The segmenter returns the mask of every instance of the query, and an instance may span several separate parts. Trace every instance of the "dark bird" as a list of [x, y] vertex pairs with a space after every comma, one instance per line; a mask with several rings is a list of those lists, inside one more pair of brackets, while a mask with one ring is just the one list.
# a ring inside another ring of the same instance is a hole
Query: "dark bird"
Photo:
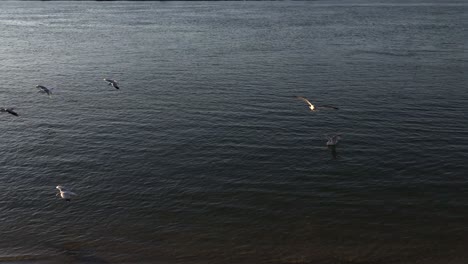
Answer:
[[331, 136], [326, 136], [326, 137], [328, 140], [326, 144], [327, 146], [331, 151], [332, 157], [335, 159], [339, 158], [338, 157], [337, 150], [336, 152], [336, 147], [338, 143], [338, 142], [341, 138], [341, 135], [335, 135]]
[[337, 110], [340, 109], [337, 107], [328, 105], [316, 106], [311, 103], [307, 98], [299, 96], [297, 96], [297, 98], [305, 102], [309, 105], [309, 109], [312, 111], [314, 111], [320, 108], [329, 108]]
[[0, 112], [6, 112], [15, 116], [19, 116], [14, 110], [14, 108], [0, 108]]
[[341, 135], [334, 135], [332, 136], [326, 136], [326, 137], [328, 140], [326, 144], [328, 146], [335, 146], [337, 145], [339, 140], [341, 139]]
[[52, 91], [50, 90], [53, 90], [41, 85], [38, 85], [35, 87], [39, 89], [39, 92], [45, 93], [50, 97], [52, 93]]
[[108, 82], [108, 85], [112, 85], [112, 87], [114, 87], [116, 89], [120, 89], [118, 85], [117, 81], [110, 79], [108, 79], [104, 78], [104, 81]]

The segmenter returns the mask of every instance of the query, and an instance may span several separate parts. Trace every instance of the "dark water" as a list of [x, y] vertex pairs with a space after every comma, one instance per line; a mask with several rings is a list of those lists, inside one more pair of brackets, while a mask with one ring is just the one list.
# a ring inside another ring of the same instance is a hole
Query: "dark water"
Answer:
[[[291, 263], [425, 263], [468, 263], [468, 137], [467, 34], [468, 4], [464, 2], [428, 2], [321, 1], [315, 2], [109, 2], [0, 2], [0, 106], [14, 106], [21, 117], [0, 113], [0, 262], [89, 263], [232, 263], [236, 264]], [[316, 103], [337, 105], [341, 109], [310, 112], [294, 95], [304, 95]], [[69, 204], [55, 197], [55, 185], [71, 186], [79, 196]], [[335, 160], [325, 145], [325, 134], [342, 133]], [[57, 88], [51, 98], [35, 92], [37, 83]], [[120, 81], [121, 91], [106, 85], [102, 78], [114, 78]]]

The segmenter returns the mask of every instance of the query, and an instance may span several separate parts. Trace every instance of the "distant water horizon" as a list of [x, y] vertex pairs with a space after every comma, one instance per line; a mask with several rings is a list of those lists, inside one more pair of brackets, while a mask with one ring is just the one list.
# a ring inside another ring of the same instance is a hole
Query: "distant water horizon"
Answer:
[[447, 5], [459, 4], [463, 4], [466, 2], [463, 0], [452, 0], [448, 1], [442, 0], [380, 0], [373, 1], [365, 0], [360, 0], [348, 1], [344, 2], [339, 0], [5, 0], [13, 2], [29, 1], [52, 2], [119, 2], [303, 2], [326, 3], [336, 4], [351, 5], [356, 5], [363, 4], [368, 5], [391, 4], [400, 4], [404, 5], [409, 4], [425, 5], [430, 4], [435, 4], [439, 3]]
[[[468, 175], [468, 107], [466, 35], [468, 3], [457, 1], [372, 2], [370, 1], [217, 2], [84, 2], [0, 1], [0, 107], [13, 107], [19, 116], [0, 111], [0, 263], [44, 263], [285, 264], [333, 264], [344, 263], [401, 264], [468, 264]], [[65, 185], [78, 195], [68, 202], [56, 196], [56, 185]], [[313, 112], [297, 96], [304, 96], [317, 106], [330, 105], [340, 109], [323, 108]], [[340, 134], [342, 138], [334, 151], [326, 146], [328, 135]], [[51, 97], [37, 91], [36, 84], [54, 88]], [[117, 79], [120, 90], [108, 85], [103, 78]]]

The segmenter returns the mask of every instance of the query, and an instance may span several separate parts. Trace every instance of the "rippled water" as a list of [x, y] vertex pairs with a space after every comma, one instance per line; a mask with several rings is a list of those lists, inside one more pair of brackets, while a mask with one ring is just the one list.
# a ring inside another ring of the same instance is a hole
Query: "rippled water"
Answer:
[[[383, 2], [353, 1], [284, 2], [0, 2], [0, 106], [14, 106], [21, 117], [0, 114], [0, 262], [89, 263], [284, 263], [467, 263], [468, 229], [468, 134], [468, 105], [466, 36], [468, 3], [460, 2]], [[309, 111], [295, 96], [304, 95], [316, 103], [340, 106], [340, 110]], [[69, 185], [79, 196], [69, 204], [55, 197], [55, 185]], [[326, 146], [325, 134], [342, 133], [335, 160]], [[36, 84], [57, 88], [51, 98], [36, 92]], [[120, 81], [121, 91], [106, 85], [102, 78], [114, 78]]]

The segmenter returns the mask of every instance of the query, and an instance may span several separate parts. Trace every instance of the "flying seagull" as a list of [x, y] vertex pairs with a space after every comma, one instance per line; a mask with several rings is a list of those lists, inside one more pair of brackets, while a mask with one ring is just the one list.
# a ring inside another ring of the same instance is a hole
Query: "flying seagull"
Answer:
[[14, 110], [14, 108], [2, 108], [4, 107], [0, 108], [0, 112], [6, 112], [15, 116], [19, 116]]
[[112, 85], [112, 87], [114, 87], [116, 89], [120, 89], [118, 85], [117, 81], [110, 79], [104, 78], [103, 80], [109, 83], [108, 84], [108, 85]]
[[336, 145], [337, 145], [339, 140], [341, 139], [341, 135], [335, 135], [331, 136], [326, 136], [326, 137], [328, 140], [326, 144], [329, 150], [330, 148], [332, 156], [335, 160], [336, 159], [338, 158], [338, 154], [336, 150]]
[[69, 202], [70, 200], [71, 202], [71, 196], [73, 196], [78, 195], [70, 191], [66, 190], [67, 189], [63, 186], [59, 185], [55, 188], [59, 190], [59, 193], [56, 194], [56, 196], [60, 195], [61, 198], [64, 199]]
[[328, 140], [326, 144], [328, 146], [335, 146], [337, 145], [339, 140], [341, 139], [341, 135], [335, 135], [333, 136], [326, 136], [326, 137]]
[[50, 90], [53, 90], [41, 85], [38, 85], [35, 87], [39, 89], [39, 92], [45, 93], [50, 97], [52, 93], [52, 91]]
[[338, 107], [327, 105], [318, 106], [314, 106], [307, 98], [299, 96], [297, 96], [297, 98], [305, 102], [309, 105], [309, 109], [312, 111], [314, 111], [318, 109], [319, 108], [329, 108], [337, 110], [339, 109]]

